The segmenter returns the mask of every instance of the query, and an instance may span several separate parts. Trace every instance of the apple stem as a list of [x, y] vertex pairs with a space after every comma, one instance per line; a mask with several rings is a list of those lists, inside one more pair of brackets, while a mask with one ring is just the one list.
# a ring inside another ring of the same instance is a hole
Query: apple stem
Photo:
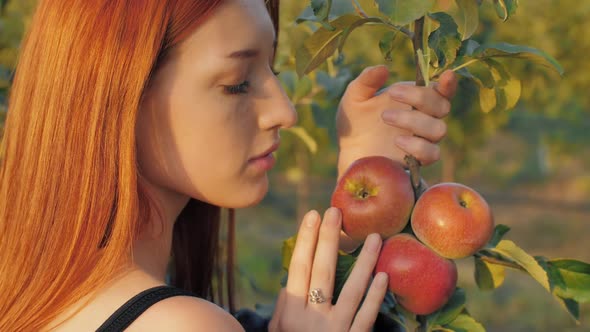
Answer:
[[[416, 68], [416, 86], [425, 86], [426, 84], [420, 65], [419, 53], [421, 53], [424, 47], [424, 31], [425, 17], [421, 17], [414, 22], [414, 32], [412, 40], [413, 42], [414, 53]], [[404, 159], [406, 162], [410, 172], [410, 177], [416, 198], [418, 198], [421, 193], [420, 189], [421, 185], [420, 168], [421, 164], [413, 155], [406, 155]]]
[[414, 192], [416, 198], [418, 198], [421, 192], [420, 188], [421, 184], [420, 168], [421, 164], [414, 156], [410, 155], [406, 155], [404, 159], [409, 168], [411, 181]]

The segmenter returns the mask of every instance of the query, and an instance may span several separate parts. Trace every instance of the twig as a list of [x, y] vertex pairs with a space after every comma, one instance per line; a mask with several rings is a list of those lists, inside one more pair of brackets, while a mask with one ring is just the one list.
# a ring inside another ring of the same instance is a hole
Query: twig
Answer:
[[[425, 80], [422, 74], [422, 70], [420, 68], [420, 60], [418, 56], [418, 51], [423, 49], [424, 30], [424, 26], [425, 18], [421, 16], [421, 18], [415, 21], [414, 27], [413, 43], [414, 53], [416, 68], [416, 86], [425, 86]], [[410, 171], [410, 177], [416, 198], [419, 196], [420, 186], [420, 163], [414, 156], [410, 155], [406, 155], [404, 159], [405, 160]]]

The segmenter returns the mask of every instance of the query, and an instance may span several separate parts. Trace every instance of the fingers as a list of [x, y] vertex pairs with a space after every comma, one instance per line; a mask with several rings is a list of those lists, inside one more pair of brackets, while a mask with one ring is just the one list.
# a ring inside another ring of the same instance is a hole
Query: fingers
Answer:
[[[310, 286], [310, 289], [319, 288], [326, 299], [330, 298], [333, 294], [335, 273], [337, 261], [339, 240], [341, 227], [341, 214], [339, 209], [331, 207], [326, 211], [319, 233], [319, 238], [316, 249], [315, 256], [313, 263]], [[322, 311], [330, 311], [331, 305], [323, 304], [311, 304], [313, 308]]]
[[[299, 306], [304, 307], [307, 300], [307, 295], [309, 288], [309, 283], [313, 259], [316, 247], [320, 222], [320, 215], [315, 211], [310, 211], [304, 217], [299, 229], [294, 250], [291, 259], [289, 267], [289, 273], [286, 287], [286, 291], [288, 295], [287, 299], [289, 307], [295, 307]], [[295, 301], [297, 303], [290, 303]]]
[[282, 288], [278, 296], [272, 317], [271, 321], [270, 321], [268, 326], [268, 330], [272, 332], [277, 331], [279, 331], [279, 322], [286, 299], [287, 294], [285, 288]]
[[399, 102], [410, 105], [424, 113], [439, 119], [445, 117], [450, 112], [451, 106], [450, 101], [440, 94], [437, 90], [426, 87], [418, 87], [406, 84], [395, 84], [387, 90], [389, 96]]
[[340, 294], [336, 308], [336, 315], [342, 319], [347, 321], [347, 326], [351, 323], [355, 313], [364, 295], [379, 254], [381, 246], [381, 237], [377, 234], [372, 234], [367, 237], [357, 261]]
[[447, 125], [443, 120], [432, 117], [423, 113], [409, 110], [396, 110], [394, 111], [386, 111], [382, 113], [382, 118], [387, 124], [392, 125], [411, 132], [415, 135], [422, 137], [434, 143], [441, 141], [447, 133]]
[[387, 274], [383, 272], [379, 272], [375, 277], [365, 299], [354, 320], [350, 330], [352, 332], [371, 331], [387, 290], [388, 278]]
[[426, 166], [432, 164], [440, 159], [440, 147], [437, 145], [423, 138], [415, 136], [399, 136], [395, 138], [395, 144], [401, 149], [408, 154], [412, 155], [420, 161], [421, 165]]
[[372, 67], [365, 68], [361, 74], [349, 84], [344, 95], [344, 98], [349, 99], [345, 102], [362, 102], [372, 98], [385, 83], [389, 75], [389, 72], [386, 66], [381, 65]]
[[448, 70], [441, 74], [438, 82], [434, 84], [434, 88], [443, 96], [449, 100], [452, 99], [455, 94], [457, 89], [458, 81], [457, 76], [454, 71]]

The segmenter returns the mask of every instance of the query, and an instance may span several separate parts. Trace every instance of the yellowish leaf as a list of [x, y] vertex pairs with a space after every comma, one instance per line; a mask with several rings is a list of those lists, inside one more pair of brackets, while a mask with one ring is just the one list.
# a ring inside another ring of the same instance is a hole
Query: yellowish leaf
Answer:
[[298, 126], [286, 129], [286, 131], [292, 133], [300, 139], [304, 143], [312, 154], [316, 154], [318, 147], [318, 145], [316, 141], [308, 132], [305, 128]]

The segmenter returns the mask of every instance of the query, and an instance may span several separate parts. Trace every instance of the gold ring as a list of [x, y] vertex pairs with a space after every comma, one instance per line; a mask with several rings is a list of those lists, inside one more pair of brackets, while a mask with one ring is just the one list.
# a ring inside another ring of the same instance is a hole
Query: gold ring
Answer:
[[313, 288], [315, 289], [311, 289], [309, 293], [309, 299], [310, 303], [323, 303], [327, 301], [327, 300], [323, 295], [321, 289], [317, 288]]

